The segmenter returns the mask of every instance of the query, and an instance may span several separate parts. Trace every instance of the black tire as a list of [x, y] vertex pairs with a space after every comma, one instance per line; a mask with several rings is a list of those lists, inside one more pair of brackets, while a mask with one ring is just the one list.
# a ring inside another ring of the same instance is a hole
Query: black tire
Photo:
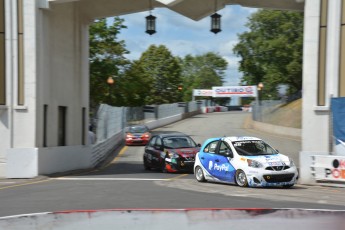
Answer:
[[147, 170], [151, 170], [151, 167], [149, 167], [145, 157], [144, 158], [143, 162], [144, 164], [144, 169]]
[[242, 170], [237, 170], [235, 176], [235, 180], [237, 185], [241, 187], [246, 187], [248, 186], [248, 182], [245, 172]]
[[199, 166], [198, 165], [195, 169], [195, 177], [198, 182], [204, 182], [206, 181], [202, 168]]
[[283, 188], [290, 188], [294, 186], [294, 184], [290, 184], [292, 185], [283, 185]]
[[162, 165], [161, 170], [163, 173], [167, 173], [166, 164], [164, 159], [164, 161]]

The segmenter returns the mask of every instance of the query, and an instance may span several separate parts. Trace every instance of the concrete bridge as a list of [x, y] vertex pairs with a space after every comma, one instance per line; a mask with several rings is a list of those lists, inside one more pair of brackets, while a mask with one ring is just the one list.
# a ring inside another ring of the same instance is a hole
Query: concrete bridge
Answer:
[[[53, 171], [61, 169], [55, 162], [68, 162], [68, 169], [80, 167], [78, 160], [83, 153], [92, 151], [92, 146], [87, 143], [87, 134], [89, 103], [88, 25], [98, 18], [114, 16], [149, 10], [149, 1], [144, 0], [0, 0], [0, 7], [0, 160], [0, 177], [29, 178], [40, 174], [43, 168], [48, 168]], [[239, 4], [245, 7], [252, 7], [304, 11], [305, 19], [303, 69], [303, 122], [301, 155], [304, 163], [309, 167], [309, 156], [314, 154], [329, 155], [332, 151], [330, 143], [329, 98], [345, 96], [345, 66], [344, 62], [345, 52], [344, 46], [345, 42], [345, 10], [344, 1], [340, 0], [327, 1], [323, 0], [218, 0], [216, 5], [217, 11], [228, 5]], [[165, 7], [193, 20], [199, 20], [214, 13], [215, 2], [208, 0], [152, 0], [152, 8]], [[29, 164], [33, 172], [28, 174], [12, 168]], [[307, 177], [300, 180], [307, 182], [312, 179]]]

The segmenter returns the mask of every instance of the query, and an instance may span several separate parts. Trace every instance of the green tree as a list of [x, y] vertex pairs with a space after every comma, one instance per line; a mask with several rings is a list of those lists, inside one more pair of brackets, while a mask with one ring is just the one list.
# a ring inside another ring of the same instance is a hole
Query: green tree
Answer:
[[[101, 103], [120, 106], [125, 102], [123, 91], [123, 87], [120, 85], [122, 76], [125, 71], [130, 65], [130, 61], [123, 56], [129, 53], [125, 47], [125, 42], [118, 40], [117, 36], [120, 32], [120, 30], [126, 28], [123, 24], [124, 20], [117, 17], [108, 20], [104, 19], [100, 19], [91, 24], [89, 30], [89, 35], [90, 55], [89, 59], [90, 65], [90, 109], [97, 107]], [[107, 84], [107, 80], [110, 76], [114, 78], [115, 82], [111, 85]]]
[[193, 89], [210, 89], [214, 86], [222, 86], [225, 75], [225, 71], [228, 64], [226, 60], [219, 55], [212, 52], [208, 52], [208, 53], [201, 55], [194, 56], [190, 55], [186, 55], [183, 59], [180, 60], [182, 68], [183, 83], [184, 89], [184, 93], [183, 97], [184, 101], [189, 101], [192, 99], [192, 95]]
[[142, 106], [146, 104], [145, 99], [149, 97], [150, 95], [151, 82], [150, 81], [150, 76], [147, 71], [146, 73], [143, 68], [138, 61], [134, 61], [131, 66], [126, 72], [123, 79], [122, 80], [123, 85], [125, 88], [124, 92], [124, 96], [126, 99], [125, 105], [131, 107]]
[[148, 94], [147, 93], [144, 100], [145, 104], [157, 104], [172, 103], [176, 102], [181, 101], [181, 94], [179, 91], [179, 87], [182, 83], [181, 74], [181, 68], [178, 61], [164, 45], [151, 45], [141, 56], [136, 65], [140, 66], [142, 72], [137, 71], [137, 78], [145, 78], [146, 85]]
[[233, 49], [234, 53], [241, 58], [239, 70], [243, 73], [242, 84], [256, 85], [260, 82], [264, 82], [263, 98], [273, 98], [277, 96], [277, 88], [280, 84], [284, 84], [288, 85], [290, 93], [296, 92], [302, 89], [302, 60], [303, 38], [303, 13], [299, 12], [272, 10], [260, 10], [249, 17], [249, 21], [246, 25], [250, 30], [239, 35], [239, 42]]

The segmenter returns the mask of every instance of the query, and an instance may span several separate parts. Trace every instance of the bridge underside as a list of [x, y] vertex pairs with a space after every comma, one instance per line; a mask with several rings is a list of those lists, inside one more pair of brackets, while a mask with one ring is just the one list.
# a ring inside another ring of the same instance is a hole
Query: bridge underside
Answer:
[[244, 7], [263, 8], [303, 11], [304, 9], [304, 1], [302, 0], [247, 0], [172, 0], [152, 0], [151, 4], [149, 0], [125, 0], [127, 1], [119, 0], [50, 0], [49, 2], [54, 4], [70, 2], [74, 2], [77, 3], [88, 18], [99, 18], [123, 15], [145, 11], [150, 11], [150, 5], [154, 8], [165, 7], [193, 20], [199, 20], [212, 14], [217, 10], [223, 9], [226, 5], [240, 5]]

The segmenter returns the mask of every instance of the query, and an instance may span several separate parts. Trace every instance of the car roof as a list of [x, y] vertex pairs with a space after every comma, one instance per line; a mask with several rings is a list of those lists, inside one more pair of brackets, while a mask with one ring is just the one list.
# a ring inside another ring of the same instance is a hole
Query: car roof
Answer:
[[221, 137], [209, 138], [208, 141], [220, 140], [220, 139], [231, 142], [236, 141], [254, 140], [263, 140], [261, 139], [256, 137], [246, 136], [223, 136], [225, 137]]
[[147, 126], [145, 125], [141, 125], [137, 124], [139, 125], [130, 125], [127, 127], [143, 127], [147, 128]]
[[172, 137], [185, 136], [189, 136], [189, 135], [179, 132], [172, 132], [168, 133], [158, 133], [153, 135], [155, 136], [159, 136], [163, 138], [166, 137]]
[[235, 141], [239, 141], [254, 140], [263, 140], [261, 139], [256, 137], [246, 136], [230, 136], [228, 137], [224, 137], [224, 139], [231, 142]]

